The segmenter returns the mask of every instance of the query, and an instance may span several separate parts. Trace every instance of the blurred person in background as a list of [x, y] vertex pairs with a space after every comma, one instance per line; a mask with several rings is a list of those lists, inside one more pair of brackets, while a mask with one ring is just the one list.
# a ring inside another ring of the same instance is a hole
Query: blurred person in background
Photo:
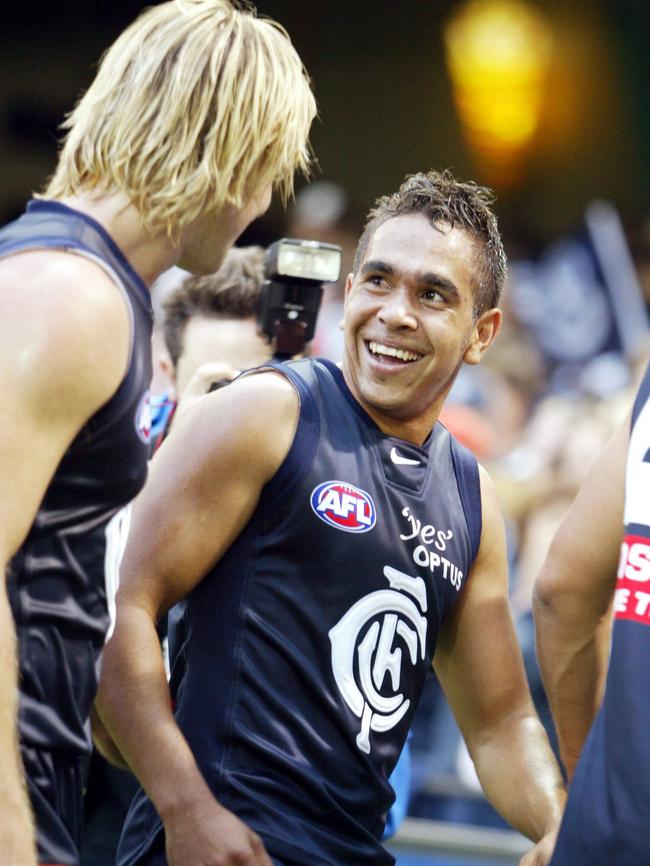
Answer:
[[645, 373], [634, 404], [631, 419], [620, 426], [593, 467], [555, 537], [535, 585], [535, 621], [540, 665], [558, 733], [560, 753], [570, 782], [569, 799], [552, 862], [553, 866], [636, 866], [647, 861], [650, 814], [650, 742], [648, 735], [649, 705], [647, 683], [647, 664], [650, 651], [650, 513], [648, 456], [650, 452], [650, 367]]
[[170, 291], [162, 302], [162, 329], [165, 345], [158, 362], [169, 387], [157, 399], [161, 411], [152, 437], [156, 446], [160, 437], [166, 435], [182, 398], [184, 410], [213, 386], [229, 383], [241, 372], [269, 360], [271, 350], [267, 338], [258, 332], [256, 314], [264, 276], [264, 251], [261, 247], [231, 248], [220, 270], [212, 275], [185, 278], [179, 287]]
[[[290, 193], [295, 170], [309, 167], [308, 133], [316, 108], [304, 67], [283, 28], [225, 0], [179, 0], [149, 8], [116, 41], [104, 56], [95, 80], [64, 124], [67, 134], [56, 170], [43, 195], [30, 203], [25, 214], [0, 232], [0, 401], [10, 419], [1, 426], [0, 561], [8, 580], [0, 592], [0, 774], [4, 791], [0, 808], [0, 852], [6, 866], [32, 866], [36, 862], [77, 866], [83, 774], [90, 747], [88, 715], [94, 697], [99, 659], [109, 626], [118, 563], [128, 525], [128, 504], [146, 480], [150, 430], [148, 392], [151, 370], [151, 282], [176, 262], [197, 273], [213, 271], [244, 228], [267, 208], [274, 185]], [[31, 799], [36, 827], [36, 847], [28, 794]]]
[[[379, 844], [392, 794], [386, 779], [395, 764], [432, 661], [457, 716], [489, 798], [510, 822], [538, 842], [521, 864], [541, 866], [549, 857], [564, 800], [562, 780], [529, 696], [508, 607], [503, 528], [489, 478], [436, 420], [460, 366], [478, 364], [500, 328], [498, 300], [505, 273], [505, 257], [486, 190], [431, 171], [407, 179], [395, 195], [381, 198], [370, 216], [346, 285], [344, 367], [312, 358], [250, 375], [205, 398], [181, 419], [154, 459], [150, 483], [140, 499], [123, 565], [117, 628], [107, 650], [98, 707], [116, 745], [143, 783], [127, 819], [117, 859], [121, 866], [206, 863], [278, 866], [389, 864], [394, 860]], [[154, 624], [169, 607], [186, 596], [188, 618], [182, 679], [171, 686], [177, 709], [173, 715]]]

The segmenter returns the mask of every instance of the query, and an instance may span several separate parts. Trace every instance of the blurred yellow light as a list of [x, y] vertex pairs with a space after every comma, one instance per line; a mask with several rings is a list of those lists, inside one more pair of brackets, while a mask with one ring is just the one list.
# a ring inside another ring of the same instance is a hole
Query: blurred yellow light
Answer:
[[536, 8], [523, 0], [468, 0], [450, 20], [445, 29], [446, 54], [457, 106], [471, 145], [494, 165], [518, 161], [537, 129], [544, 92], [545, 77], [551, 55], [552, 41], [549, 25]]

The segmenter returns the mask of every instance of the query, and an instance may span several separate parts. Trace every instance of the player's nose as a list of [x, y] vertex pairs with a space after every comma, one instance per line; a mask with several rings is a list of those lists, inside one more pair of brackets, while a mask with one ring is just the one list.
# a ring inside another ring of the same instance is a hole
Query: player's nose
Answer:
[[405, 287], [399, 287], [389, 293], [385, 298], [378, 313], [379, 320], [388, 328], [393, 329], [400, 329], [404, 328], [413, 329], [417, 328], [418, 322], [411, 295]]

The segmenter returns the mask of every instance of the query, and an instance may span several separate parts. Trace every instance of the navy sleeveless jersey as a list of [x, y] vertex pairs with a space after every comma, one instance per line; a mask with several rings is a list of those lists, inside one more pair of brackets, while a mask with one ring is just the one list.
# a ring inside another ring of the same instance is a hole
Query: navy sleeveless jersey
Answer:
[[[255, 514], [231, 548], [189, 596], [181, 626], [186, 638], [174, 661], [171, 680], [177, 720], [216, 799], [259, 833], [272, 856], [311, 866], [378, 866], [395, 862], [380, 842], [393, 793], [387, 781], [401, 750], [434, 653], [440, 625], [459, 598], [478, 548], [481, 531], [481, 505], [477, 461], [438, 423], [422, 448], [383, 434], [354, 399], [335, 364], [313, 359], [279, 366], [299, 393], [301, 408], [297, 432], [285, 462], [263, 491]], [[153, 807], [141, 791], [136, 797], [126, 823], [118, 858], [120, 866], [149, 863], [149, 856], [164, 849], [163, 830]]]
[[604, 700], [582, 752], [570, 789], [567, 807], [551, 866], [642, 866], [650, 861], [650, 691], [648, 687], [648, 665], [650, 658], [650, 367], [646, 372], [634, 405], [626, 471], [624, 530], [614, 603], [614, 621], [610, 661]]
[[[25, 542], [9, 565], [8, 588], [18, 636], [20, 672], [19, 730], [23, 746], [85, 753], [91, 749], [86, 720], [96, 692], [96, 668], [109, 625], [109, 610], [117, 584], [117, 569], [128, 526], [128, 503], [143, 486], [147, 470], [149, 427], [148, 389], [151, 377], [151, 344], [152, 312], [149, 291], [106, 231], [92, 219], [55, 201], [32, 201], [23, 216], [0, 231], [0, 258], [23, 251], [48, 248], [68, 251], [92, 259], [109, 274], [123, 294], [131, 317], [131, 349], [127, 372], [113, 397], [90, 418], [66, 451], [53, 476]], [[80, 291], [79, 304], [85, 302]]]

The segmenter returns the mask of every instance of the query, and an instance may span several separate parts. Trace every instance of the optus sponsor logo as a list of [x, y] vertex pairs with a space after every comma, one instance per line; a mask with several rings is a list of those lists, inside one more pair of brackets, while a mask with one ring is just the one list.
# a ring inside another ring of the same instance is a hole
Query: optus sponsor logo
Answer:
[[376, 522], [376, 510], [372, 499], [368, 493], [350, 484], [340, 481], [335, 480], [322, 483], [313, 490], [310, 501], [312, 509], [321, 520], [337, 528], [347, 532], [360, 533], [366, 532], [372, 529]]

